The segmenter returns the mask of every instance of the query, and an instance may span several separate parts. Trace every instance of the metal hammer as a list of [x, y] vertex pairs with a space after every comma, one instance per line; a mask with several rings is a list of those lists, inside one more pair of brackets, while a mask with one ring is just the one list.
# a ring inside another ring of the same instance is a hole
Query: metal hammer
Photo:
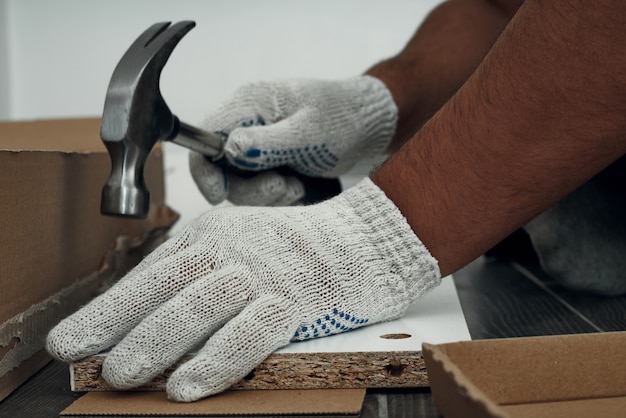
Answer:
[[[194, 21], [182, 21], [172, 25], [168, 22], [154, 24], [141, 34], [128, 49], [115, 68], [108, 87], [102, 119], [100, 135], [110, 155], [112, 167], [110, 176], [102, 191], [101, 213], [109, 215], [144, 218], [148, 215], [150, 200], [149, 193], [144, 180], [144, 167], [148, 156], [157, 141], [170, 141], [204, 154], [206, 158], [243, 176], [252, 176], [254, 172], [243, 172], [229, 165], [223, 153], [225, 139], [221, 136], [211, 133], [181, 122], [170, 110], [160, 92], [160, 74], [175, 47], [185, 34], [195, 26]], [[338, 179], [310, 178], [282, 166], [279, 171], [299, 177], [305, 186], [306, 195], [302, 203], [315, 203], [337, 194], [342, 190]]]

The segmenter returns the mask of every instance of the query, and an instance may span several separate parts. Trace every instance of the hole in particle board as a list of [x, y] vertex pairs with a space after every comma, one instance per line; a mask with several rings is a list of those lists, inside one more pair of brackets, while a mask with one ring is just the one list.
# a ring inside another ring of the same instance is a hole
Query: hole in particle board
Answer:
[[399, 361], [395, 359], [392, 359], [389, 363], [385, 368], [385, 369], [390, 376], [392, 376], [396, 377], [402, 375], [404, 369], [404, 365]]
[[380, 338], [387, 339], [402, 339], [411, 338], [411, 336], [410, 334], [402, 333], [395, 333], [391, 334], [385, 334], [380, 336]]
[[244, 377], [244, 380], [248, 380], [246, 381], [252, 380], [255, 376], [255, 369], [253, 369], [249, 374]]

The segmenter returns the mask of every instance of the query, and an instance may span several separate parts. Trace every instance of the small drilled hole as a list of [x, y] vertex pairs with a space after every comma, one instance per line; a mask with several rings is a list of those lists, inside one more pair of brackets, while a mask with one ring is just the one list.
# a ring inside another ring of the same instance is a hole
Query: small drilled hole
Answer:
[[403, 333], [395, 333], [393, 334], [385, 334], [380, 336], [380, 338], [387, 339], [404, 339], [413, 337], [409, 334]]
[[390, 362], [385, 368], [387, 372], [390, 376], [395, 376], [393, 377], [401, 376], [403, 372], [405, 366], [399, 361], [394, 359], [390, 361]]

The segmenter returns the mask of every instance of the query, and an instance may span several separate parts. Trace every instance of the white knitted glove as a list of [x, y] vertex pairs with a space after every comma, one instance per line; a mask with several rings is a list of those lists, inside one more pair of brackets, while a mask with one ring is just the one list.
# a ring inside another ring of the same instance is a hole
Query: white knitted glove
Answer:
[[224, 390], [244, 377], [276, 349], [294, 340], [302, 340], [330, 335], [401, 316], [410, 304], [440, 282], [438, 264], [414, 233], [398, 209], [368, 177], [356, 186], [331, 199], [315, 205], [278, 208], [219, 208], [208, 212], [158, 249], [108, 291], [56, 326], [48, 335], [47, 348], [52, 355], [64, 361], [73, 361], [114, 346], [104, 362], [101, 375], [115, 388], [131, 388], [149, 381], [169, 367], [200, 342], [208, 341], [192, 359], [176, 368], [166, 384], [169, 397], [178, 401], [192, 401]]
[[[202, 128], [208, 131], [220, 133], [226, 139], [225, 154], [229, 161], [238, 168], [255, 171], [270, 170], [277, 167], [286, 166], [305, 176], [332, 178], [345, 173], [359, 160], [384, 153], [395, 132], [397, 120], [397, 108], [389, 91], [381, 81], [368, 75], [338, 81], [296, 80], [277, 82], [258, 82], [241, 87], [215, 112], [207, 117]], [[222, 170], [197, 153], [190, 153], [190, 171], [201, 192], [210, 203], [217, 204], [227, 199], [233, 203], [243, 205], [273, 206], [293, 204], [304, 195], [302, 184], [294, 177], [285, 177], [274, 171], [265, 172], [253, 179], [245, 179]]]

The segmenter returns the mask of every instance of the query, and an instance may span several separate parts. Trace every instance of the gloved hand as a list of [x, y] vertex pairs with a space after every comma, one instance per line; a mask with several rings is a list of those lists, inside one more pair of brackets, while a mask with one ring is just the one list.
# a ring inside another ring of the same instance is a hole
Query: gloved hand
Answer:
[[401, 317], [410, 304], [440, 282], [438, 264], [414, 233], [398, 209], [368, 177], [353, 188], [319, 204], [278, 208], [218, 208], [197, 219], [178, 235], [166, 242], [108, 291], [56, 326], [47, 337], [47, 350], [59, 360], [73, 361], [114, 346], [103, 364], [102, 375], [114, 388], [131, 388], [149, 381], [169, 367], [200, 342], [207, 341], [194, 357], [177, 368], [166, 383], [170, 398], [179, 401], [192, 401], [224, 390], [244, 377], [276, 349], [292, 341], [327, 336], [378, 322]]
[[205, 120], [201, 127], [207, 131], [221, 133], [226, 140], [225, 153], [230, 163], [241, 169], [264, 172], [255, 177], [246, 179], [224, 171], [197, 153], [190, 153], [190, 167], [192, 175], [201, 192], [210, 203], [217, 204], [226, 199], [237, 205], [278, 206], [293, 204], [302, 197], [304, 190], [301, 183], [293, 177], [285, 177], [274, 171], [264, 171], [285, 165], [306, 176], [333, 178], [345, 173], [361, 159], [384, 153], [395, 132], [397, 120], [397, 108], [389, 91], [380, 80], [367, 75], [338, 81], [296, 80], [280, 82], [257, 82], [239, 88], [234, 95]]

